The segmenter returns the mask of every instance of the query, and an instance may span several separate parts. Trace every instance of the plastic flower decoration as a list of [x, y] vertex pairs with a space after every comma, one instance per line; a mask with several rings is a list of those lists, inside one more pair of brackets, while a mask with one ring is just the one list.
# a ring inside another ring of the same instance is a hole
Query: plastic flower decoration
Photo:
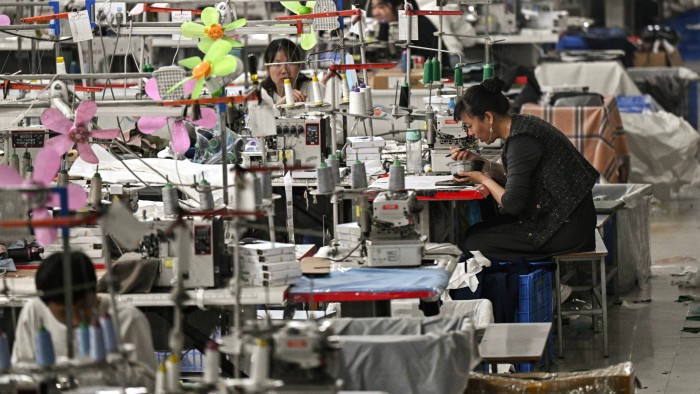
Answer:
[[207, 7], [202, 11], [201, 18], [203, 24], [191, 22], [184, 22], [181, 26], [180, 30], [182, 35], [188, 38], [201, 38], [198, 47], [203, 53], [207, 53], [212, 44], [217, 41], [223, 40], [229, 43], [234, 47], [242, 47], [243, 44], [226, 36], [224, 32], [232, 31], [247, 24], [247, 19], [241, 18], [223, 26], [219, 24], [220, 14], [214, 7]]
[[[0, 165], [0, 187], [5, 186], [38, 186], [42, 188], [48, 187], [60, 168], [61, 155], [48, 148], [44, 148], [37, 153], [33, 175], [31, 179], [23, 179], [15, 169], [5, 165]], [[51, 216], [46, 207], [49, 206], [60, 206], [60, 201], [58, 195], [51, 193], [48, 198], [41, 198], [41, 193], [32, 193], [36, 201], [32, 201], [32, 217], [35, 219], [49, 219]], [[83, 188], [79, 185], [70, 183], [68, 186], [68, 208], [71, 210], [77, 210], [83, 208], [87, 201], [87, 194]], [[43, 245], [48, 245], [54, 242], [57, 237], [57, 229], [50, 227], [37, 227], [35, 230], [35, 235], [38, 242]]]
[[[312, 13], [315, 5], [317, 1], [306, 1], [304, 6], [298, 1], [281, 1], [280, 4], [292, 12], [298, 15], [304, 15]], [[304, 33], [300, 36], [301, 40], [300, 42], [301, 46], [304, 50], [308, 50], [312, 48], [316, 45], [317, 41], [316, 35], [312, 25], [310, 25], [310, 33]]]
[[[180, 117], [176, 118], [161, 116], [141, 116], [137, 123], [139, 130], [146, 134], [151, 134], [170, 122], [172, 135], [171, 146], [174, 151], [179, 154], [185, 153], [190, 148], [190, 140], [184, 125], [183, 121], [187, 121], [202, 127], [209, 128], [215, 127], [218, 121], [215, 110], [208, 108], [201, 108], [201, 119], [194, 120], [190, 117]], [[161, 97], [158, 88], [158, 83], [155, 78], [151, 78], [146, 82], [145, 89], [148, 96], [153, 100], [160, 101]], [[194, 88], [195, 80], [191, 79], [184, 84], [185, 95], [189, 95]]]
[[89, 138], [111, 139], [116, 137], [120, 134], [120, 129], [88, 130], [89, 125], [97, 110], [97, 104], [93, 101], [87, 100], [80, 103], [75, 112], [75, 117], [72, 123], [62, 112], [55, 108], [49, 108], [44, 111], [41, 116], [42, 125], [60, 134], [46, 141], [45, 146], [60, 155], [62, 155], [70, 150], [76, 143], [81, 158], [88, 163], [97, 164], [99, 161], [89, 144]]
[[9, 17], [7, 15], [1, 14], [0, 15], [0, 26], [7, 26], [11, 25], [11, 21]]
[[197, 99], [201, 94], [206, 79], [211, 76], [225, 76], [232, 73], [236, 69], [237, 61], [235, 57], [228, 54], [232, 47], [227, 41], [220, 40], [213, 43], [203, 59], [199, 57], [192, 57], [181, 60], [178, 64], [192, 70], [192, 76], [181, 81], [170, 88], [167, 92], [171, 92], [188, 81], [193, 79], [197, 81], [192, 91], [192, 99]]

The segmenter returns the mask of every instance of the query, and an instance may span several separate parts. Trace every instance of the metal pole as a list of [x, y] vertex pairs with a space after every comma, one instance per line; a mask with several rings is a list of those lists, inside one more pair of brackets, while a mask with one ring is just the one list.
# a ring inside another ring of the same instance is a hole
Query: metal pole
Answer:
[[[360, 26], [359, 30], [360, 49], [361, 61], [363, 64], [367, 62], [366, 59], [366, 52], [364, 44], [364, 35], [363, 31], [362, 18], [360, 18], [359, 22]], [[369, 122], [370, 136], [374, 137], [373, 123], [372, 119], [371, 118], [363, 120]], [[368, 84], [368, 80], [367, 69], [362, 70], [363, 75], [363, 79], [366, 84]], [[354, 9], [359, 9], [357, 6], [353, 6]]]

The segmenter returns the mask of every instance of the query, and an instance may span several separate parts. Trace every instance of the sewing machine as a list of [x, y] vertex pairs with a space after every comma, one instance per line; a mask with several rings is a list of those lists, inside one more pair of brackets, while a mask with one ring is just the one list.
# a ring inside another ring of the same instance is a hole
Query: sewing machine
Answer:
[[448, 155], [450, 154], [450, 146], [456, 146], [464, 149], [473, 147], [474, 143], [473, 138], [468, 137], [463, 129], [461, 121], [455, 120], [452, 115], [439, 115], [436, 117], [437, 123], [437, 129], [434, 147], [430, 152], [431, 161], [431, 165], [433, 172], [450, 172], [448, 165], [452, 160]]
[[275, 119], [276, 127], [276, 135], [265, 137], [266, 149], [266, 163], [280, 163], [285, 161], [291, 165], [304, 165], [318, 167], [322, 159], [326, 158], [331, 151], [330, 142], [330, 118], [326, 116], [322, 117], [308, 115], [296, 117], [280, 117]]
[[177, 255], [179, 240], [173, 238], [168, 234], [173, 222], [168, 220], [147, 222], [151, 229], [151, 233], [145, 237], [141, 244], [141, 250], [147, 258], [156, 258], [160, 261], [158, 273], [154, 287], [171, 287], [176, 277], [178, 269], [183, 271], [184, 277], [184, 287], [189, 288], [200, 288], [223, 287], [232, 276], [232, 256], [225, 248], [223, 222], [219, 219], [201, 221], [189, 219], [185, 221], [186, 225], [192, 229], [193, 243], [189, 249], [189, 267], [180, 267]]
[[415, 191], [388, 191], [379, 193], [373, 201], [371, 213], [372, 217], [370, 235], [366, 242], [367, 252], [367, 266], [372, 267], [405, 266], [417, 266], [421, 264], [424, 251], [424, 247], [416, 227], [416, 218], [421, 209], [417, 202]]

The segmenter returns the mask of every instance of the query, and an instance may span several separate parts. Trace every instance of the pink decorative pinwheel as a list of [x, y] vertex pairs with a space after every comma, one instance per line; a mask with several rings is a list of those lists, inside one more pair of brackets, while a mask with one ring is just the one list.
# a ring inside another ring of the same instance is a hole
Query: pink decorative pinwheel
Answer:
[[[0, 165], [0, 188], [4, 186], [38, 186], [42, 188], [48, 187], [60, 168], [61, 155], [51, 149], [45, 148], [36, 153], [35, 166], [32, 179], [27, 180], [22, 178], [14, 169], [5, 165]], [[68, 206], [70, 210], [77, 210], [83, 208], [87, 201], [87, 194], [83, 188], [78, 185], [72, 183], [68, 185]], [[47, 219], [51, 217], [45, 206], [60, 206], [60, 200], [57, 194], [51, 193], [46, 201], [36, 201], [32, 203], [32, 215], [34, 219]], [[57, 237], [57, 229], [49, 227], [39, 227], [35, 229], [35, 235], [38, 242], [43, 245], [48, 245], [54, 242]]]
[[46, 147], [61, 155], [67, 152], [77, 143], [79, 155], [86, 163], [97, 164], [99, 161], [89, 144], [89, 138], [111, 139], [116, 137], [120, 134], [120, 129], [88, 130], [89, 125], [97, 109], [97, 105], [94, 101], [86, 100], [79, 104], [75, 111], [75, 119], [73, 123], [61, 112], [57, 109], [53, 108], [46, 109], [41, 116], [42, 124], [51, 130], [62, 134], [51, 138], [45, 143]]
[[[183, 122], [185, 120], [202, 127], [209, 128], [215, 127], [218, 121], [215, 110], [208, 108], [201, 108], [201, 119], [194, 120], [190, 117], [186, 117], [170, 118], [162, 116], [144, 116], [140, 117], [137, 124], [140, 131], [146, 134], [151, 134], [167, 124], [170, 120], [172, 137], [171, 144], [172, 150], [179, 154], [185, 153], [190, 148], [190, 140]], [[152, 99], [157, 101], [161, 100], [157, 82], [155, 78], [150, 78], [146, 83], [145, 88], [147, 95]], [[191, 79], [184, 84], [185, 96], [191, 94], [197, 80]]]
[[9, 17], [7, 15], [1, 14], [0, 15], [0, 26], [7, 26], [11, 25], [11, 21]]

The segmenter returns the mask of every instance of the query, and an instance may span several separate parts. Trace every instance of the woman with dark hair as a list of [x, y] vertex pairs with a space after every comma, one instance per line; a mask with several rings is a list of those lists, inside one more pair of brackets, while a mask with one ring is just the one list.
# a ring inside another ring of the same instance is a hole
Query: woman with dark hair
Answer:
[[[287, 39], [277, 39], [270, 42], [265, 51], [263, 57], [267, 74], [266, 78], [261, 82], [261, 86], [270, 98], [276, 104], [285, 104], [284, 80], [289, 79], [293, 88], [293, 94], [295, 102], [304, 102], [312, 95], [311, 80], [302, 73], [300, 71], [304, 57], [303, 51], [298, 45]], [[278, 64], [278, 63], [292, 62], [289, 64]]]
[[[468, 257], [472, 257], [471, 251], [479, 251], [491, 261], [491, 266], [483, 271], [485, 277], [495, 271], [499, 262], [511, 262], [512, 274], [528, 273], [525, 261], [548, 257], [556, 254], [595, 250], [596, 213], [592, 197], [592, 189], [599, 175], [562, 132], [548, 122], [530, 115], [509, 114], [509, 102], [502, 92], [505, 83], [499, 79], [493, 78], [469, 88], [455, 106], [455, 117], [463, 122], [468, 135], [475, 137], [485, 143], [492, 143], [498, 138], [503, 139], [502, 165], [486, 160], [473, 152], [452, 148], [452, 160], [485, 160], [484, 171], [460, 172], [457, 182], [472, 182], [486, 187], [500, 208], [501, 214], [494, 220], [483, 222], [471, 227], [460, 247]], [[514, 304], [501, 310], [503, 319], [513, 319]], [[488, 282], [484, 283], [480, 280], [486, 298], [497, 295], [489, 293]], [[468, 289], [459, 289], [457, 298], [470, 296]], [[494, 314], [498, 313], [495, 301]]]

